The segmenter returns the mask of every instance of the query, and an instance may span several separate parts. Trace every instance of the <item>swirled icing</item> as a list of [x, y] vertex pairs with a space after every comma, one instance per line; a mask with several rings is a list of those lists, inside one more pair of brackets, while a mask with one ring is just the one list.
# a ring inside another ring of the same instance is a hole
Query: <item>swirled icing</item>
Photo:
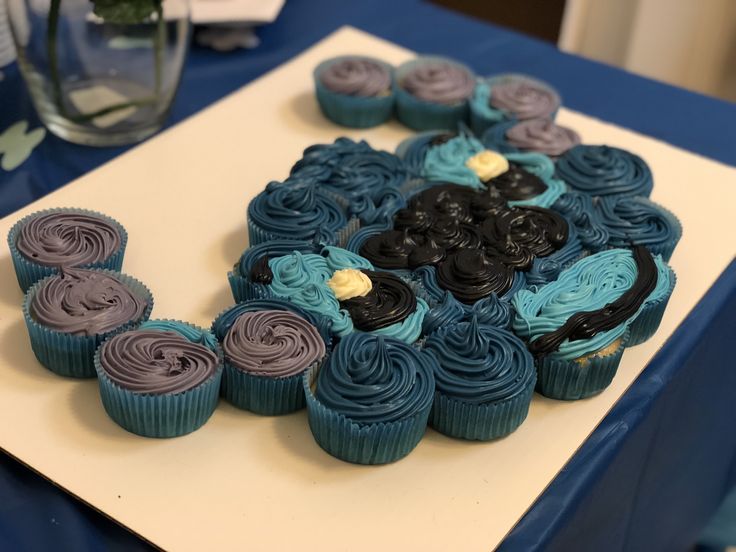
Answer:
[[330, 279], [327, 283], [339, 301], [343, 301], [357, 297], [362, 297], [368, 294], [372, 288], [372, 283], [366, 274], [359, 270], [350, 268], [346, 269], [336, 270]]
[[472, 303], [492, 293], [503, 295], [511, 288], [514, 278], [514, 270], [509, 266], [486, 254], [480, 249], [460, 249], [448, 256], [446, 260], [438, 266], [436, 273], [437, 283], [444, 289], [452, 292], [457, 299], [464, 303]]
[[626, 195], [649, 195], [653, 186], [651, 170], [639, 156], [625, 150], [609, 146], [577, 145], [558, 158], [556, 168], [558, 177], [574, 189], [595, 196]]
[[617, 196], [604, 199], [599, 202], [597, 206], [601, 221], [609, 233], [609, 245], [617, 247], [624, 247], [634, 244], [645, 245], [649, 247], [672, 243], [680, 238], [682, 231], [681, 226], [673, 214], [657, 204], [644, 197]]
[[389, 187], [384, 187], [384, 189], [375, 193], [371, 196], [365, 195], [360, 197], [356, 197], [351, 200], [348, 209], [349, 215], [357, 217], [363, 224], [368, 225], [389, 221], [398, 210], [405, 206], [405, 201], [403, 196], [399, 190]]
[[193, 342], [175, 331], [164, 331], [148, 329], [142, 330], [127, 331], [115, 336], [102, 344], [99, 354], [99, 362], [106, 376], [121, 388], [141, 394], [168, 394], [182, 393], [198, 386], [210, 379], [218, 368], [218, 358], [214, 351], [202, 344]]
[[517, 119], [529, 119], [541, 117], [548, 118], [552, 117], [561, 104], [560, 96], [550, 88], [534, 81], [521, 77], [509, 77], [498, 83], [492, 83], [490, 87], [490, 104], [493, 108], [498, 109], [510, 114]]
[[127, 323], [141, 319], [148, 305], [146, 298], [137, 296], [130, 288], [113, 276], [105, 272], [81, 269], [66, 268], [59, 274], [49, 278], [37, 289], [30, 305], [30, 312], [33, 319], [42, 325], [60, 332], [78, 335], [93, 335], [106, 333]]
[[511, 146], [523, 151], [532, 151], [555, 157], [561, 155], [581, 142], [580, 137], [574, 130], [559, 125], [547, 118], [535, 118], [521, 121], [510, 127], [505, 134], [506, 139]]
[[265, 231], [296, 240], [309, 240], [325, 231], [334, 232], [343, 228], [348, 223], [344, 213], [334, 200], [316, 188], [315, 184], [307, 180], [288, 180], [283, 183], [272, 182], [249, 203], [248, 216], [250, 220]]
[[[637, 265], [632, 251], [623, 249], [611, 249], [586, 257], [560, 273], [556, 280], [535, 290], [519, 290], [512, 300], [516, 313], [513, 322], [514, 333], [531, 342], [562, 327], [570, 317], [579, 313], [602, 309], [619, 298], [631, 288], [637, 277]], [[645, 305], [660, 300], [668, 294], [671, 288], [670, 269], [657, 255], [654, 259], [657, 275], [657, 280], [654, 288], [634, 314], [614, 328], [599, 332], [588, 339], [565, 340], [548, 356], [569, 360], [603, 349], [624, 335], [628, 325], [633, 321]]]
[[353, 421], [364, 424], [396, 421], [413, 416], [428, 409], [432, 401], [434, 391], [433, 358], [396, 339], [362, 333], [357, 333], [348, 336], [341, 341], [324, 364], [317, 377], [315, 397], [328, 408], [335, 410]]
[[388, 272], [364, 271], [371, 283], [371, 290], [364, 295], [342, 300], [339, 305], [348, 311], [355, 327], [360, 330], [368, 332], [386, 327], [401, 322], [417, 309], [416, 297], [410, 286], [396, 276]]
[[579, 239], [583, 246], [595, 252], [601, 249], [609, 242], [609, 232], [601, 220], [599, 211], [594, 207], [592, 198], [587, 194], [576, 192], [568, 192], [561, 195], [555, 202], [551, 208], [562, 214], [575, 226]]
[[338, 60], [328, 65], [319, 75], [322, 84], [329, 90], [336, 93], [354, 96], [371, 97], [387, 93], [391, 84], [391, 76], [387, 66], [365, 58], [351, 57]]
[[509, 302], [501, 299], [495, 294], [491, 294], [481, 299], [472, 305], [472, 315], [476, 317], [479, 323], [502, 328], [508, 328], [511, 322], [511, 307]]
[[322, 248], [321, 254], [325, 259], [327, 268], [332, 272], [343, 269], [365, 269], [372, 270], [373, 266], [368, 260], [346, 249], [333, 246], [326, 246]]
[[310, 366], [324, 357], [326, 351], [324, 342], [316, 328], [304, 319], [291, 312], [279, 310], [245, 312], [240, 315], [231, 326], [223, 341], [223, 349], [226, 360], [239, 369], [256, 375], [283, 378], [301, 373]]
[[416, 60], [412, 67], [401, 76], [399, 84], [402, 88], [420, 100], [448, 105], [453, 105], [467, 100], [472, 94], [475, 84], [475, 80], [473, 76], [467, 69], [452, 62], [440, 60]]
[[423, 334], [428, 335], [438, 329], [458, 322], [464, 318], [465, 314], [463, 307], [454, 297], [449, 291], [445, 291], [440, 302], [430, 309], [424, 319], [423, 324]]
[[509, 170], [509, 163], [507, 159], [499, 153], [487, 150], [483, 150], [469, 158], [465, 161], [465, 165], [476, 173], [479, 179], [483, 182], [496, 178], [505, 173]]
[[88, 213], [66, 212], [47, 212], [32, 217], [20, 228], [15, 245], [23, 257], [35, 263], [47, 266], [65, 266], [70, 267], [88, 265], [103, 261], [117, 251], [121, 245], [121, 237], [115, 225], [101, 217]]
[[467, 166], [467, 160], [486, 150], [477, 139], [470, 136], [458, 135], [443, 143], [427, 149], [424, 159], [422, 171], [422, 176], [426, 179], [431, 181], [446, 182], [468, 186], [477, 189], [485, 189], [475, 170]]
[[508, 331], [479, 323], [477, 317], [473, 316], [470, 321], [444, 327], [429, 336], [425, 345], [428, 352], [434, 355], [439, 363], [435, 373], [436, 388], [438, 392], [465, 402], [476, 404], [495, 403], [512, 397], [530, 386], [536, 377], [533, 360], [522, 341]]
[[147, 330], [168, 331], [177, 333], [181, 335], [191, 342], [201, 344], [216, 352], [217, 344], [216, 338], [210, 332], [202, 330], [188, 324], [172, 320], [164, 320], [158, 319], [156, 320], [148, 320], [139, 325], [136, 329], [143, 330]]

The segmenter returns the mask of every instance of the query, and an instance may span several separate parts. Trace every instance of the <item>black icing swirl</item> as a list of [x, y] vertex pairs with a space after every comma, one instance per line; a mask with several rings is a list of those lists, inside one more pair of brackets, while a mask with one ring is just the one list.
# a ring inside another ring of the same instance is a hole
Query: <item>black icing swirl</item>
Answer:
[[494, 293], [500, 296], [504, 294], [511, 288], [514, 278], [514, 269], [478, 249], [461, 249], [449, 255], [437, 268], [437, 282], [443, 288], [451, 292], [460, 301], [467, 304], [471, 304]]
[[373, 289], [366, 295], [341, 301], [340, 306], [348, 311], [355, 327], [359, 330], [368, 332], [386, 327], [401, 322], [416, 310], [417, 303], [416, 298], [412, 290], [404, 281], [390, 273], [365, 270], [361, 270], [371, 281]]
[[494, 178], [486, 182], [486, 184], [494, 187], [506, 201], [517, 201], [529, 199], [539, 196], [546, 191], [547, 187], [541, 178], [525, 170], [516, 164], [510, 163], [509, 170]]
[[416, 243], [409, 232], [405, 230], [391, 230], [372, 236], [365, 241], [361, 247], [359, 253], [364, 257], [380, 268], [393, 269], [399, 269], [408, 268], [408, 259], [414, 248]]

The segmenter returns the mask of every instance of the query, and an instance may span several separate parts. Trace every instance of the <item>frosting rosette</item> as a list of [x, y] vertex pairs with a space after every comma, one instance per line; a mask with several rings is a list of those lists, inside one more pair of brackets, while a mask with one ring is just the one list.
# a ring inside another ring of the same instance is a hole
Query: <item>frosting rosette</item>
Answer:
[[250, 243], [254, 245], [270, 240], [277, 239], [309, 240], [318, 238], [327, 243], [335, 243], [338, 232], [345, 229], [347, 220], [344, 212], [334, 199], [317, 188], [316, 184], [308, 179], [289, 179], [283, 183], [272, 182], [267, 185], [266, 189], [255, 197], [248, 206], [248, 224]]
[[391, 74], [385, 65], [367, 58], [355, 57], [347, 57], [334, 61], [323, 68], [319, 75], [322, 84], [332, 92], [349, 95], [369, 97], [387, 93], [391, 85]]
[[25, 291], [35, 282], [47, 276], [58, 272], [59, 267], [95, 268], [120, 269], [127, 240], [127, 232], [117, 221], [103, 214], [84, 209], [68, 208], [59, 208], [40, 211], [27, 216], [17, 222], [11, 229], [8, 236], [8, 243], [20, 286]]
[[474, 315], [469, 321], [443, 327], [428, 337], [425, 346], [426, 350], [437, 359], [435, 371], [436, 395], [429, 423], [440, 432], [456, 437], [467, 439], [489, 440], [506, 435], [516, 429], [526, 417], [536, 378], [533, 359], [523, 343], [509, 331], [481, 324]]
[[580, 136], [572, 129], [558, 125], [553, 121], [547, 118], [535, 118], [525, 120], [500, 123], [489, 128], [482, 137], [483, 144], [490, 149], [495, 149], [504, 153], [527, 152], [536, 152], [556, 158], [575, 146], [581, 143]]
[[682, 234], [682, 227], [676, 216], [667, 209], [644, 197], [614, 196], [600, 201], [597, 206], [601, 221], [609, 235], [608, 244], [615, 247], [627, 247], [633, 245], [644, 245], [654, 254], [659, 254], [668, 262]]
[[576, 229], [579, 240], [584, 247], [592, 252], [596, 252], [602, 249], [609, 243], [609, 232], [601, 219], [599, 211], [595, 207], [591, 196], [578, 192], [568, 192], [561, 195], [552, 206], [553, 210], [563, 215]]
[[180, 436], [198, 429], [209, 419], [217, 404], [222, 373], [221, 351], [213, 335], [203, 328], [175, 320], [154, 320], [143, 323], [137, 328], [110, 337], [98, 348], [94, 359], [103, 406], [110, 417], [123, 428], [139, 435], [158, 438]]
[[632, 153], [622, 149], [608, 146], [577, 145], [558, 158], [556, 168], [556, 175], [573, 189], [597, 197], [603, 197], [615, 195], [630, 195], [649, 196], [653, 186], [651, 170], [644, 160]]
[[346, 461], [368, 464], [380, 464], [394, 461], [408, 454], [416, 445], [424, 433], [434, 391], [434, 359], [397, 339], [358, 333], [343, 338], [320, 370], [311, 371], [305, 380], [310, 427], [318, 444], [329, 453]]

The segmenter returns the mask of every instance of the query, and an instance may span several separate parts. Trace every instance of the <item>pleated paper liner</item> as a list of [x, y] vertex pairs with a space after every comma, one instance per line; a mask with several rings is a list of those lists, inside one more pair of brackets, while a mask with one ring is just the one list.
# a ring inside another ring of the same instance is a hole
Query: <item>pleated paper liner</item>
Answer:
[[[146, 437], [165, 438], [181, 436], [192, 432], [202, 426], [211, 416], [218, 402], [223, 369], [222, 364], [222, 350], [217, 346], [218, 366], [214, 374], [204, 382], [194, 388], [178, 393], [152, 394], [135, 392], [125, 389], [114, 382], [105, 374], [99, 359], [100, 347], [95, 354], [94, 363], [98, 377], [100, 393], [103, 405], [110, 418], [123, 428], [132, 433]], [[206, 329], [184, 322], [174, 321], [185, 325], [204, 333], [209, 333]]]
[[134, 293], [147, 301], [147, 306], [141, 318], [122, 325], [109, 332], [93, 335], [77, 335], [58, 331], [44, 326], [33, 319], [30, 309], [35, 294], [46, 281], [54, 275], [48, 276], [31, 287], [24, 298], [23, 312], [31, 343], [32, 350], [40, 363], [52, 372], [65, 377], [88, 378], [95, 377], [94, 354], [99, 345], [110, 336], [132, 329], [149, 318], [153, 305], [153, 296], [145, 285], [130, 276], [106, 269], [92, 269], [107, 274], [119, 280]]
[[31, 220], [39, 216], [55, 213], [66, 213], [86, 215], [97, 217], [112, 225], [117, 231], [120, 237], [120, 244], [117, 250], [104, 260], [94, 263], [82, 265], [75, 265], [74, 268], [99, 268], [117, 271], [121, 270], [128, 237], [126, 230], [119, 222], [104, 214], [90, 210], [78, 208], [51, 208], [32, 213], [21, 219], [13, 225], [8, 235], [8, 245], [19, 285], [24, 293], [36, 282], [48, 276], [59, 273], [59, 268], [36, 263], [23, 256], [17, 248], [16, 243], [22, 227]]
[[656, 301], [646, 304], [635, 320], [630, 324], [629, 328], [630, 334], [627, 346], [634, 346], [643, 343], [653, 336], [656, 332], [660, 324], [670, 298], [676, 284], [676, 275], [672, 268], [668, 266], [670, 277], [670, 284], [667, 294]]

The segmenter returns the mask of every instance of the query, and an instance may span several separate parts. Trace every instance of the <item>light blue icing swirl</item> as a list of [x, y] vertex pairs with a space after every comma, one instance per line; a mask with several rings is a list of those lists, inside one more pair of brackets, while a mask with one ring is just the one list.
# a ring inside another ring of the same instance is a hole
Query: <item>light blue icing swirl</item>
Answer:
[[[632, 252], [626, 249], [611, 249], [590, 256], [579, 261], [561, 273], [557, 280], [539, 288], [517, 292], [512, 301], [516, 314], [513, 321], [513, 329], [517, 335], [529, 342], [560, 327], [575, 313], [600, 309], [619, 298], [633, 285], [637, 276], [637, 268]], [[658, 278], [655, 289], [646, 299], [636, 314], [617, 327], [600, 333], [589, 339], [563, 342], [557, 351], [550, 353], [550, 357], [568, 360], [577, 358], [604, 348], [623, 336], [628, 326], [647, 304], [660, 301], [670, 293], [672, 284], [670, 269], [658, 254], [655, 258]]]
[[374, 270], [372, 263], [363, 257], [351, 251], [341, 248], [333, 246], [325, 246], [322, 250], [321, 254], [324, 258], [328, 269], [332, 272], [344, 269], [363, 269]]
[[428, 304], [421, 298], [417, 296], [416, 301], [416, 308], [414, 312], [401, 321], [386, 327], [375, 330], [367, 333], [376, 335], [380, 335], [397, 339], [410, 344], [414, 343], [418, 340], [422, 333], [423, 322], [429, 310]]
[[534, 384], [536, 377], [533, 359], [523, 342], [509, 331], [478, 323], [477, 317], [473, 316], [470, 321], [442, 328], [428, 337], [425, 347], [427, 351], [436, 357], [438, 364], [435, 374], [436, 388], [439, 393], [467, 403], [476, 404], [496, 403], [513, 397]]
[[481, 190], [486, 188], [474, 171], [466, 166], [466, 161], [473, 156], [481, 152], [485, 149], [478, 140], [469, 136], [459, 135], [442, 144], [429, 148], [425, 156], [422, 176], [428, 180], [433, 181], [453, 183], [468, 186], [475, 189]]
[[434, 393], [434, 377], [435, 363], [432, 357], [396, 339], [363, 333], [354, 333], [342, 339], [319, 372], [316, 383], [315, 396], [322, 404], [356, 422], [365, 424], [397, 421], [422, 413], [430, 407]]
[[235, 270], [240, 277], [250, 279], [250, 273], [255, 263], [261, 259], [264, 255], [270, 258], [280, 257], [297, 251], [301, 253], [314, 253], [320, 251], [322, 247], [319, 243], [311, 242], [301, 242], [293, 240], [271, 240], [248, 248], [244, 251], [239, 260], [235, 266]]
[[479, 114], [491, 124], [502, 122], [508, 118], [506, 113], [492, 107], [490, 102], [491, 98], [491, 88], [486, 81], [479, 79], [476, 84], [474, 91], [469, 103], [472, 111]]
[[423, 334], [428, 335], [442, 327], [456, 323], [463, 319], [465, 315], [465, 311], [462, 304], [454, 298], [454, 297], [449, 291], [445, 291], [440, 301], [430, 309], [423, 321]]
[[633, 244], [654, 247], [676, 243], [682, 235], [682, 228], [676, 217], [666, 209], [646, 198], [640, 197], [626, 197], [622, 196], [606, 198], [600, 201], [598, 205], [601, 220], [610, 234], [609, 245], [617, 247], [625, 247]]
[[598, 251], [608, 244], [609, 238], [609, 232], [601, 219], [599, 211], [595, 208], [592, 198], [586, 194], [578, 192], [567, 192], [559, 197], [552, 207], [556, 211], [563, 215], [576, 230], [581, 243], [586, 248], [594, 252]]
[[140, 330], [152, 330], [173, 332], [179, 334], [192, 343], [200, 344], [205, 346], [211, 350], [216, 351], [217, 347], [217, 341], [210, 331], [204, 331], [193, 326], [177, 321], [160, 319], [162, 320], [149, 320], [141, 324], [138, 328]]
[[431, 147], [430, 143], [439, 133], [436, 131], [427, 131], [429, 132], [420, 133], [404, 140], [399, 144], [396, 150], [396, 154], [403, 162], [411, 175], [416, 178], [423, 177], [424, 165], [427, 153]]
[[609, 146], [578, 145], [559, 157], [556, 166], [557, 176], [574, 189], [595, 196], [626, 195], [638, 195], [649, 196], [653, 186], [652, 175], [648, 165], [638, 156], [625, 150]]
[[555, 169], [554, 162], [547, 156], [540, 153], [529, 152], [527, 153], [512, 153], [504, 154], [509, 161], [517, 164], [524, 170], [539, 177], [545, 184], [547, 188], [544, 192], [532, 198], [521, 200], [508, 201], [509, 205], [516, 206], [535, 206], [549, 208], [561, 195], [567, 191], [567, 185], [562, 181], [553, 177]]

